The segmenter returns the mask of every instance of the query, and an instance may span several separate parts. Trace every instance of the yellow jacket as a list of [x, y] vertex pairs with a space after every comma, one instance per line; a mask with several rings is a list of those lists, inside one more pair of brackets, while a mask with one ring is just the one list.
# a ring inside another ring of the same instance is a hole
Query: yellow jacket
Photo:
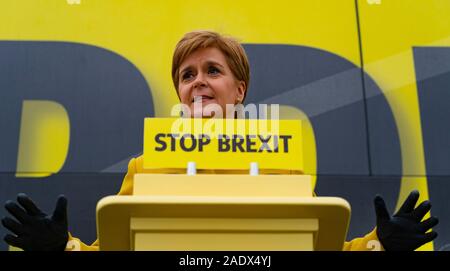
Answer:
[[[178, 169], [173, 169], [147, 170], [143, 168], [143, 159], [141, 155], [139, 157], [131, 159], [128, 165], [128, 171], [125, 177], [118, 195], [132, 195], [133, 191], [133, 181], [135, 173], [160, 173], [175, 174], [184, 172]], [[372, 232], [361, 238], [357, 238], [345, 243], [343, 249], [345, 251], [358, 251], [379, 250], [383, 250], [376, 234], [376, 228]], [[79, 250], [84, 251], [99, 251], [99, 243], [98, 239], [90, 245], [86, 245], [77, 238], [73, 237], [69, 232], [69, 239], [66, 250], [69, 251], [75, 251]], [[198, 170], [198, 173], [210, 173], [213, 171], [202, 170]], [[217, 169], [214, 173], [220, 173]]]

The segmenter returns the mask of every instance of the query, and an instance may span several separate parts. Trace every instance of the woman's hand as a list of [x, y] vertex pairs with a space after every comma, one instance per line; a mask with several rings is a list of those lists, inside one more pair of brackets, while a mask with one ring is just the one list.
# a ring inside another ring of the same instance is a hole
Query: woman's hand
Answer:
[[430, 201], [424, 201], [416, 208], [414, 208], [419, 198], [419, 192], [415, 190], [409, 194], [409, 195], [397, 213], [391, 217], [381, 196], [377, 195], [374, 200], [375, 209], [377, 218], [377, 235], [385, 250], [390, 251], [412, 251], [433, 240], [437, 237], [437, 233], [433, 232], [425, 233], [439, 223], [437, 217], [431, 217], [425, 221], [421, 222], [426, 213], [431, 209], [431, 205]]
[[52, 215], [48, 215], [40, 210], [27, 195], [22, 193], [17, 195], [17, 200], [20, 205], [12, 201], [7, 201], [4, 206], [10, 214], [18, 220], [6, 217], [1, 220], [3, 225], [15, 235], [9, 234], [5, 235], [4, 239], [9, 245], [21, 248], [26, 251], [64, 251], [68, 240], [67, 204], [67, 200], [62, 194], [58, 198], [56, 207]]

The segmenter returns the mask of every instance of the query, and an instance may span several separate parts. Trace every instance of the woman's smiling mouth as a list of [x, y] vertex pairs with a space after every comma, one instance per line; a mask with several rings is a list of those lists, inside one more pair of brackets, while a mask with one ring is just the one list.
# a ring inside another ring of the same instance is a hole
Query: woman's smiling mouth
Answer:
[[214, 99], [213, 97], [206, 95], [197, 95], [199, 96], [194, 96], [191, 101], [193, 103], [204, 103], [206, 102]]

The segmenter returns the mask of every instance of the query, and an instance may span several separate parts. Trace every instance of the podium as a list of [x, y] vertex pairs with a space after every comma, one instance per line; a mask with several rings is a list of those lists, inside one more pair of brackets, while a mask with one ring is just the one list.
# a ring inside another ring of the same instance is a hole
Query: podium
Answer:
[[[303, 173], [303, 141], [301, 120], [252, 119], [146, 118], [144, 122], [144, 153], [134, 175], [133, 196], [112, 196], [102, 199], [97, 206], [97, 233], [101, 250], [152, 250], [203, 251], [218, 250], [227, 251], [322, 250], [342, 250], [347, 232], [350, 216], [350, 206], [344, 199], [329, 197], [313, 197], [311, 176], [291, 173]], [[187, 174], [150, 174], [153, 169], [176, 169]], [[219, 174], [196, 174], [197, 165], [205, 173], [223, 173]], [[234, 174], [237, 172], [249, 172], [250, 174]]]
[[97, 206], [97, 232], [101, 250], [202, 251], [212, 250], [233, 251], [285, 251], [342, 250], [348, 228], [350, 216], [350, 206], [344, 199], [333, 197], [313, 197], [311, 177], [307, 175], [230, 175], [198, 174], [193, 176], [182, 174], [135, 174], [133, 196], [110, 196], [102, 199]]

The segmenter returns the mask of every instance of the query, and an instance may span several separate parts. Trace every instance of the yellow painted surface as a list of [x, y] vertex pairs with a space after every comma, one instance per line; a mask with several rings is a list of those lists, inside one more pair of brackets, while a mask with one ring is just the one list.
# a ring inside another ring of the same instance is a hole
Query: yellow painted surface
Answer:
[[[251, 162], [257, 162], [260, 169], [290, 170], [299, 172], [303, 172], [302, 133], [301, 122], [297, 120], [248, 120], [220, 119], [146, 118], [144, 132], [144, 168], [187, 168], [188, 162], [195, 162], [198, 169], [250, 169]], [[238, 140], [241, 144], [237, 147]]]
[[228, 175], [230, 174], [213, 175], [214, 182], [211, 182], [211, 174], [201, 174], [190, 176], [183, 174], [136, 174], [134, 180], [133, 191], [133, 195], [151, 195], [160, 196], [164, 195], [181, 196], [185, 195], [194, 196], [201, 196], [238, 197], [242, 196], [263, 197], [277, 196], [306, 197], [311, 197], [313, 193], [311, 180], [311, 176], [307, 175], [260, 175], [256, 176], [242, 175]]
[[16, 177], [40, 178], [48, 176], [59, 171], [64, 164], [68, 152], [70, 137], [70, 122], [67, 112], [63, 106], [53, 101], [23, 101], [19, 145]]
[[[450, 21], [447, 16], [450, 11], [450, 1], [442, 0], [406, 0], [384, 1], [379, 5], [371, 5], [366, 1], [358, 0], [361, 22], [361, 31], [363, 51], [364, 69], [377, 83], [384, 93], [393, 111], [399, 134], [402, 157], [403, 176], [398, 203], [398, 208], [412, 189], [418, 189], [421, 194], [420, 200], [428, 199], [428, 189], [427, 185], [422, 134], [413, 54], [412, 47], [417, 46], [450, 46]], [[434, 244], [430, 243], [421, 248], [421, 250], [432, 250]]]

